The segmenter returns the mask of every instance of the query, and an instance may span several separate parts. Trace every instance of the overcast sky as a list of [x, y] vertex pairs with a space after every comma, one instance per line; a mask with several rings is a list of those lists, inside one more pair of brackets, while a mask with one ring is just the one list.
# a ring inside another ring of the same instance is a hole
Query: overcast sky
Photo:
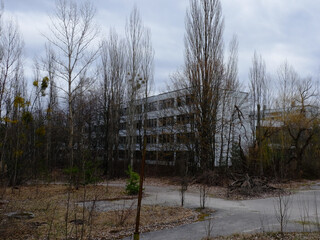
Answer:
[[[318, 77], [320, 66], [320, 1], [316, 0], [221, 0], [223, 13], [225, 21], [225, 32], [224, 36], [226, 44], [235, 33], [238, 37], [239, 45], [239, 79], [246, 84], [248, 80], [248, 74], [254, 49], [266, 60], [267, 72], [274, 73], [279, 65], [286, 60], [297, 70], [300, 75]], [[126, 20], [135, 2], [138, 7], [144, 24], [151, 29], [153, 45], [155, 50], [155, 83], [157, 92], [165, 90], [170, 75], [183, 65], [183, 56], [184, 48], [183, 43], [185, 13], [190, 0], [91, 0], [97, 9], [96, 21], [101, 27], [102, 35], [107, 36], [110, 27], [114, 27], [118, 33], [124, 35], [124, 28]], [[26, 73], [30, 78], [32, 59], [36, 56], [43, 54], [45, 40], [40, 33], [45, 33], [49, 21], [48, 14], [52, 13], [55, 4], [55, 0], [4, 0], [6, 18], [12, 18], [18, 22], [25, 43], [26, 69]]]

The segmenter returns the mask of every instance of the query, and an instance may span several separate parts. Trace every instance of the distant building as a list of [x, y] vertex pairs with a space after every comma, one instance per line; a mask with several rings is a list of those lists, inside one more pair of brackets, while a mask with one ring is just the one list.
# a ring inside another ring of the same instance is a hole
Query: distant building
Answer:
[[[147, 128], [146, 132], [147, 136], [146, 159], [146, 163], [150, 165], [175, 166], [181, 161], [188, 160], [189, 164], [198, 164], [194, 154], [197, 131], [194, 123], [195, 119], [193, 98], [189, 93], [187, 89], [182, 89], [148, 97], [147, 102], [147, 108], [145, 113], [144, 108], [145, 99], [138, 100], [135, 104], [136, 110], [134, 115], [135, 135], [131, 136], [135, 141], [135, 151], [134, 155], [137, 160], [141, 159], [141, 155], [143, 136], [143, 128], [144, 114], [146, 114]], [[248, 93], [242, 92], [229, 92], [228, 97], [220, 104], [219, 108], [216, 141], [216, 154], [215, 165], [219, 166], [221, 163], [225, 165], [231, 165], [231, 153], [232, 143], [239, 142], [239, 136], [242, 140], [241, 144], [247, 144], [246, 136], [249, 132], [248, 121], [249, 114], [248, 99]], [[119, 136], [119, 160], [128, 158], [127, 153], [128, 147], [127, 143], [130, 136], [128, 136], [128, 119], [126, 105], [122, 106]]]
[[[262, 111], [261, 118], [261, 132], [262, 138], [268, 138], [269, 142], [269, 146], [274, 148], [278, 148], [286, 146], [287, 149], [291, 149], [295, 147], [290, 141], [283, 139], [286, 138], [290, 138], [288, 130], [290, 129], [296, 132], [301, 130], [301, 139], [309, 131], [311, 131], [314, 126], [314, 121], [319, 117], [320, 113], [319, 108], [315, 106], [308, 105], [303, 107], [301, 106], [295, 106], [283, 108], [265, 109]], [[257, 127], [256, 133], [258, 133], [258, 127]], [[255, 137], [258, 138], [258, 136]]]

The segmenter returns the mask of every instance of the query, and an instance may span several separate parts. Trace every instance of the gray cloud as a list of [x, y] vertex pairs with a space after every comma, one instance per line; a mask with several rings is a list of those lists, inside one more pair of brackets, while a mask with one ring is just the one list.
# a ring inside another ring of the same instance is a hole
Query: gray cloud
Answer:
[[248, 75], [248, 70], [251, 63], [251, 57], [255, 49], [260, 53], [266, 61], [267, 67], [271, 72], [275, 72], [277, 68], [283, 61], [288, 60], [302, 75], [310, 75], [315, 74], [318, 68], [320, 55], [314, 53], [319, 52], [319, 45], [316, 43], [319, 42], [320, 32], [318, 28], [318, 24], [320, 17], [318, 13], [320, 9], [320, 2], [310, 0], [302, 1], [284, 0], [280, 1], [274, 0], [263, 1], [249, 0], [226, 0], [222, 2], [226, 24], [226, 35], [227, 37], [234, 33], [238, 34], [240, 43], [239, 46], [239, 66], [240, 78], [245, 82]]
[[[297, 1], [293, 0], [222, 0], [222, 4], [225, 21], [225, 33], [226, 47], [233, 34], [237, 34], [239, 41], [239, 76], [241, 81], [247, 82], [249, 69], [254, 49], [258, 51], [266, 61], [267, 69], [271, 72], [275, 72], [278, 66], [285, 60], [292, 64], [301, 75], [315, 75], [319, 69], [320, 51], [320, 33], [318, 25], [320, 21], [320, 2], [312, 0]], [[169, 80], [169, 74], [175, 72], [183, 63], [183, 53], [184, 19], [189, 0], [139, 0], [135, 1], [129, 0], [91, 0], [97, 8], [96, 22], [101, 26], [103, 36], [106, 36], [111, 26], [124, 36], [124, 25], [135, 2], [140, 11], [144, 24], [151, 29], [153, 43], [155, 50], [155, 79], [156, 85], [159, 90], [165, 86], [164, 82]], [[11, 0], [5, 2], [5, 13], [19, 22], [20, 28], [25, 40], [26, 52], [28, 59], [32, 59], [36, 55], [40, 55], [43, 51], [45, 39], [39, 33], [47, 31], [48, 15], [53, 9], [55, 0]]]

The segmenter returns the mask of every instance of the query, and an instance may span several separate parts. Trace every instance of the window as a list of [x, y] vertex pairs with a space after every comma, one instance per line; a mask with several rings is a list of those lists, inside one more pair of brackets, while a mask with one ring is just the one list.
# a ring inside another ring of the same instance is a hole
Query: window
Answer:
[[185, 119], [185, 115], [178, 115], [177, 118], [177, 123], [180, 124], [184, 124], [185, 120], [183, 119]]
[[178, 115], [177, 118], [177, 123], [180, 124], [184, 124], [188, 123], [188, 118], [187, 114], [181, 114], [183, 115]]
[[125, 144], [126, 142], [126, 137], [120, 136], [119, 139], [119, 144]]
[[186, 103], [187, 105], [191, 105], [194, 101], [194, 95], [190, 94], [188, 95], [186, 95]]
[[159, 143], [165, 144], [169, 143], [173, 143], [174, 141], [174, 135], [172, 134], [160, 134], [159, 137]]
[[186, 160], [190, 163], [194, 162], [194, 153], [191, 151], [177, 151], [176, 154], [176, 160], [179, 161], [186, 161]]
[[187, 133], [187, 138], [189, 143], [194, 141], [195, 139], [195, 135], [192, 131], [191, 133]]
[[184, 124], [193, 123], [194, 121], [194, 114], [181, 114], [183, 115], [178, 115], [177, 118], [177, 123], [180, 124]]
[[161, 100], [160, 103], [160, 109], [164, 109], [173, 108], [174, 106], [174, 98], [168, 98], [170, 99]]
[[159, 126], [166, 126], [166, 118], [165, 117], [163, 118], [159, 118]]
[[184, 101], [183, 97], [177, 97], [177, 106], [180, 107], [184, 105]]
[[140, 104], [141, 105], [137, 105], [136, 108], [136, 112], [137, 114], [141, 114], [142, 112], [142, 105]]
[[159, 118], [159, 126], [172, 126], [174, 123], [174, 118], [173, 116], [171, 117], [167, 117]]
[[124, 159], [126, 154], [125, 155], [125, 151], [124, 150], [120, 150], [119, 153], [119, 157], [120, 159]]
[[165, 143], [165, 135], [164, 134], [160, 134], [159, 137], [159, 143], [162, 143], [160, 144]]
[[141, 151], [135, 151], [135, 158], [140, 160], [141, 158], [142, 160], [142, 155]]
[[189, 116], [189, 122], [190, 124], [194, 124], [195, 115], [192, 113], [190, 113]]
[[157, 155], [155, 151], [147, 151], [146, 154], [146, 159], [149, 160], [156, 160], [157, 159]]
[[120, 116], [126, 116], [127, 114], [127, 108], [121, 108], [120, 111]]
[[184, 143], [182, 144], [192, 143], [194, 140], [194, 133], [178, 133], [177, 136], [177, 143]]
[[186, 151], [177, 151], [176, 154], [176, 160], [179, 161], [183, 161], [184, 162], [187, 158], [188, 156]]
[[135, 120], [136, 129], [142, 129], [142, 120], [137, 120], [136, 122]]
[[149, 128], [153, 128], [157, 127], [157, 119], [148, 119], [147, 122], [147, 127]]
[[167, 126], [171, 126], [174, 125], [174, 117], [173, 116], [171, 117], [167, 117], [166, 120]]
[[161, 151], [163, 152], [159, 152], [159, 159], [163, 161], [173, 161], [174, 159], [174, 152], [172, 151]]
[[119, 129], [122, 130], [126, 129], [126, 122], [120, 122], [120, 124]]
[[147, 138], [147, 143], [150, 144], [156, 144], [157, 140], [157, 136], [155, 135], [148, 135]]
[[186, 139], [186, 138], [185, 134], [181, 133], [178, 133], [177, 136], [177, 143], [185, 143]]
[[152, 103], [148, 103], [148, 107], [147, 111], [152, 112], [153, 111], [157, 111], [157, 102], [150, 102]]
[[136, 142], [137, 144], [141, 144], [142, 142], [142, 136], [136, 136]]

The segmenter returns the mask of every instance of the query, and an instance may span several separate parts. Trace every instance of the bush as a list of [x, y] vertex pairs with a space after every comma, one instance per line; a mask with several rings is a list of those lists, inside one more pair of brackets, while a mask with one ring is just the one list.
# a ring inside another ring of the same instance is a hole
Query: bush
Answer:
[[98, 182], [99, 181], [99, 177], [97, 172], [98, 166], [98, 164], [97, 164], [92, 161], [86, 161], [84, 165], [85, 180], [84, 184], [94, 184]]
[[134, 195], [138, 194], [139, 190], [139, 184], [140, 178], [139, 174], [133, 171], [131, 166], [129, 166], [127, 171], [125, 172], [129, 175], [129, 179], [127, 180], [126, 189], [126, 193], [130, 195]]

